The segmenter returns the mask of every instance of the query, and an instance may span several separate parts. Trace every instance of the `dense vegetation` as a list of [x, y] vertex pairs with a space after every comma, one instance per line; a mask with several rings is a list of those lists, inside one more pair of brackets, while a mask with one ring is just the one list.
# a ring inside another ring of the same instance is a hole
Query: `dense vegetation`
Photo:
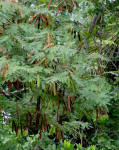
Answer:
[[87, 150], [119, 150], [119, 45], [119, 1], [99, 0], [23, 0], [19, 1], [13, 0], [8, 0], [4, 1], [0, 1], [0, 150]]

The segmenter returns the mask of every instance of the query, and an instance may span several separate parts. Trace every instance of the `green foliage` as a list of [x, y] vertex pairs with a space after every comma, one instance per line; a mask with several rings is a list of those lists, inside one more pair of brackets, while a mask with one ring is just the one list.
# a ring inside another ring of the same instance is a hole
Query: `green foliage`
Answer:
[[[50, 1], [45, 0], [26, 1], [12, 2], [8, 2], [4, 1], [0, 2], [0, 87], [0, 101], [1, 123], [0, 134], [2, 135], [0, 138], [0, 147], [4, 147], [5, 150], [9, 150], [13, 149], [17, 150], [28, 150], [32, 149], [36, 146], [46, 150], [52, 149], [53, 150], [71, 150], [75, 149], [80, 150], [93, 150], [100, 149], [105, 150], [116, 149], [118, 146], [118, 136], [115, 137], [115, 132], [118, 132], [118, 128], [115, 127], [115, 123], [119, 124], [115, 117], [118, 117], [118, 102], [119, 98], [118, 89], [119, 76], [118, 63], [118, 11], [118, 1], [113, 2], [98, 0], [93, 1], [85, 0], [67, 0], [63, 1], [55, 0]], [[5, 118], [2, 113], [4, 111], [6, 115], [10, 113], [10, 118], [3, 123], [3, 119]], [[112, 129], [112, 134], [110, 131], [110, 124]]]

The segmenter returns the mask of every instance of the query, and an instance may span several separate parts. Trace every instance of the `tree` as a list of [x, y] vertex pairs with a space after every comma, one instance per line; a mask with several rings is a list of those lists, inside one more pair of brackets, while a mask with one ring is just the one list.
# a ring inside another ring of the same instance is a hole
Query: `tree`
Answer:
[[[1, 82], [0, 89], [0, 104], [1, 110], [11, 114], [8, 125], [15, 132], [17, 137], [19, 134], [24, 135], [28, 129], [28, 135], [39, 134], [40, 139], [44, 139], [45, 146], [43, 148], [51, 142], [55, 143], [61, 140], [68, 139], [75, 143], [77, 142], [86, 147], [90, 145], [91, 138], [89, 136], [90, 131], [95, 133], [91, 136], [102, 130], [109, 116], [108, 113], [108, 106], [111, 102], [112, 98], [117, 99], [118, 96], [113, 96], [118, 93], [116, 90], [112, 92], [113, 85], [107, 81], [106, 71], [110, 65], [109, 59], [118, 58], [117, 52], [118, 38], [118, 32], [115, 28], [119, 27], [117, 23], [112, 20], [118, 21], [116, 17], [118, 10], [118, 2], [116, 1], [112, 3], [108, 1], [70, 0], [61, 1], [57, 0], [52, 0], [20, 1], [0, 2], [0, 8], [0, 62], [1, 74], [0, 78]], [[112, 65], [113, 70], [114, 78], [119, 73]], [[110, 61], [117, 67], [117, 62]], [[113, 17], [109, 14], [114, 10]], [[118, 76], [116, 78], [115, 82], [118, 82]], [[111, 29], [114, 25], [115, 29]], [[113, 145], [109, 147], [114, 148]], [[110, 50], [112, 51], [110, 55]]]

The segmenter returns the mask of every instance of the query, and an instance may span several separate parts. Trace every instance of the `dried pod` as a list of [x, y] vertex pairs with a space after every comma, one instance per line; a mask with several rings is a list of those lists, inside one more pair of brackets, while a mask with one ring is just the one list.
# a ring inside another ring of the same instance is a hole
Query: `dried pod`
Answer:
[[54, 95], [55, 97], [57, 93], [56, 90], [56, 83], [53, 83], [53, 89]]
[[39, 96], [37, 99], [36, 111], [40, 111], [40, 101], [41, 97]]
[[70, 113], [71, 107], [71, 99], [69, 95], [68, 97], [68, 113]]
[[21, 135], [23, 135], [23, 128], [22, 123], [20, 123]]
[[33, 96], [32, 96], [29, 101], [30, 102], [32, 102], [33, 98]]
[[40, 113], [38, 112], [36, 116], [36, 126], [38, 126], [39, 125]]
[[12, 132], [15, 130], [16, 126], [14, 119], [12, 122]]
[[18, 130], [19, 126], [16, 126], [15, 130], [16, 134], [17, 137], [18, 134]]

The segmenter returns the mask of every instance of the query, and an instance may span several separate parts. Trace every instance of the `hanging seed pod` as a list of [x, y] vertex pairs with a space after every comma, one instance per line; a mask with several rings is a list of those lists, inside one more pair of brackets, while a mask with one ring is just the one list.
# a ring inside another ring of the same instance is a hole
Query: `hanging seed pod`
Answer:
[[45, 132], [44, 123], [44, 119], [42, 122], [42, 128], [43, 132]]
[[57, 115], [57, 120], [58, 122], [59, 114], [59, 110], [61, 102], [62, 101], [58, 100], [58, 107], [56, 117]]
[[36, 126], [38, 126], [39, 125], [40, 113], [38, 112], [36, 116]]
[[34, 26], [35, 27], [39, 20], [39, 17], [37, 17], [35, 21]]
[[30, 124], [29, 121], [29, 114], [27, 112], [26, 116], [26, 120], [27, 126], [28, 128]]
[[29, 125], [32, 126], [32, 116], [30, 112], [29, 113]]
[[23, 86], [22, 82], [21, 82], [17, 80], [18, 81], [12, 82], [15, 88], [18, 90], [22, 88], [23, 88]]
[[36, 111], [40, 111], [40, 101], [41, 97], [39, 96], [37, 99]]
[[96, 110], [96, 121], [98, 118], [98, 110]]
[[47, 131], [47, 123], [46, 114], [44, 114], [43, 125], [43, 130], [44, 132]]
[[19, 11], [21, 18], [25, 18], [24, 17], [23, 13], [21, 9], [19, 9]]
[[65, 102], [63, 101], [64, 108], [66, 111], [67, 107], [67, 106]]
[[11, 84], [10, 80], [8, 80], [8, 85], [7, 83], [8, 87], [8, 91], [11, 92], [12, 88], [12, 82]]
[[79, 32], [78, 34], [78, 38], [79, 42], [81, 41], [81, 37]]
[[38, 29], [40, 29], [40, 22], [41, 18], [39, 16], [38, 23]]
[[46, 16], [47, 24], [48, 25], [50, 25], [50, 21], [48, 16]]
[[60, 142], [61, 137], [61, 133], [60, 128], [58, 128], [57, 133], [57, 138]]
[[7, 48], [7, 60], [9, 57], [9, 52]]
[[2, 35], [3, 31], [3, 29], [1, 25], [0, 27], [0, 35]]
[[56, 113], [56, 119], [58, 123], [59, 114], [58, 109]]
[[30, 53], [28, 57], [29, 57], [27, 61], [28, 65], [30, 61], [32, 56], [33, 56], [33, 53]]
[[73, 96], [72, 99], [72, 101], [75, 101], [76, 100], [76, 96]]
[[71, 112], [73, 112], [74, 111], [73, 106], [74, 102], [73, 104], [72, 99], [70, 99], [71, 105]]
[[29, 111], [26, 115], [26, 117], [27, 127], [32, 126], [32, 116], [30, 112]]
[[62, 140], [64, 143], [64, 138], [63, 131], [61, 131]]
[[17, 118], [19, 121], [19, 115], [18, 106], [16, 106], [16, 108]]
[[32, 117], [34, 121], [35, 119], [36, 121], [36, 114], [34, 113]]
[[107, 112], [103, 106], [102, 110], [103, 109], [104, 114], [107, 114]]
[[23, 135], [23, 130], [22, 123], [20, 123], [21, 135]]
[[68, 97], [68, 113], [70, 113], [71, 107], [71, 99], [69, 95]]
[[48, 27], [46, 26], [48, 25], [46, 16], [42, 14], [41, 17], [42, 20], [44, 24], [44, 27]]
[[15, 130], [16, 126], [14, 119], [12, 122], [12, 132]]
[[55, 97], [57, 93], [56, 90], [56, 83], [54, 81], [53, 86], [53, 91]]
[[58, 130], [56, 126], [56, 140], [58, 136]]
[[39, 66], [42, 60], [40, 59], [36, 62], [35, 66]]
[[33, 98], [33, 96], [32, 96], [29, 101], [30, 102], [32, 102]]
[[103, 115], [102, 114], [102, 113], [100, 108], [97, 108], [96, 119], [96, 120]]
[[62, 13], [63, 11], [62, 5], [59, 5], [59, 8]]
[[48, 65], [46, 60], [47, 60], [45, 56], [44, 63], [45, 68], [48, 68]]
[[98, 70], [99, 74], [103, 74], [104, 72], [101, 66], [98, 66]]
[[62, 124], [62, 116], [60, 116], [59, 119], [59, 124], [63, 125]]
[[64, 115], [66, 108], [66, 106], [63, 106], [63, 110], [62, 115]]
[[26, 122], [28, 128], [28, 114], [26, 112]]
[[20, 24], [21, 22], [21, 20], [19, 18], [17, 21], [17, 24]]
[[100, 108], [98, 108], [98, 116], [101, 117], [102, 115], [102, 113]]
[[47, 128], [48, 133], [50, 129], [50, 125], [48, 123]]
[[17, 137], [18, 134], [18, 128], [20, 127], [16, 126], [15, 130], [16, 134]]
[[46, 23], [46, 19], [44, 15], [42, 13], [41, 18], [44, 23]]
[[46, 84], [46, 91], [49, 91], [50, 87], [50, 85], [48, 84]]
[[47, 121], [46, 114], [44, 114], [44, 118], [45, 126], [46, 131], [48, 131], [47, 128]]
[[40, 140], [42, 137], [42, 131], [40, 127]]
[[33, 15], [31, 15], [28, 22], [31, 24], [37, 16], [37, 14]]
[[93, 110], [91, 110], [90, 109], [89, 114], [93, 114]]
[[7, 70], [7, 67], [6, 66], [2, 68], [1, 76], [4, 78]]
[[57, 11], [59, 14], [59, 4], [57, 7]]

